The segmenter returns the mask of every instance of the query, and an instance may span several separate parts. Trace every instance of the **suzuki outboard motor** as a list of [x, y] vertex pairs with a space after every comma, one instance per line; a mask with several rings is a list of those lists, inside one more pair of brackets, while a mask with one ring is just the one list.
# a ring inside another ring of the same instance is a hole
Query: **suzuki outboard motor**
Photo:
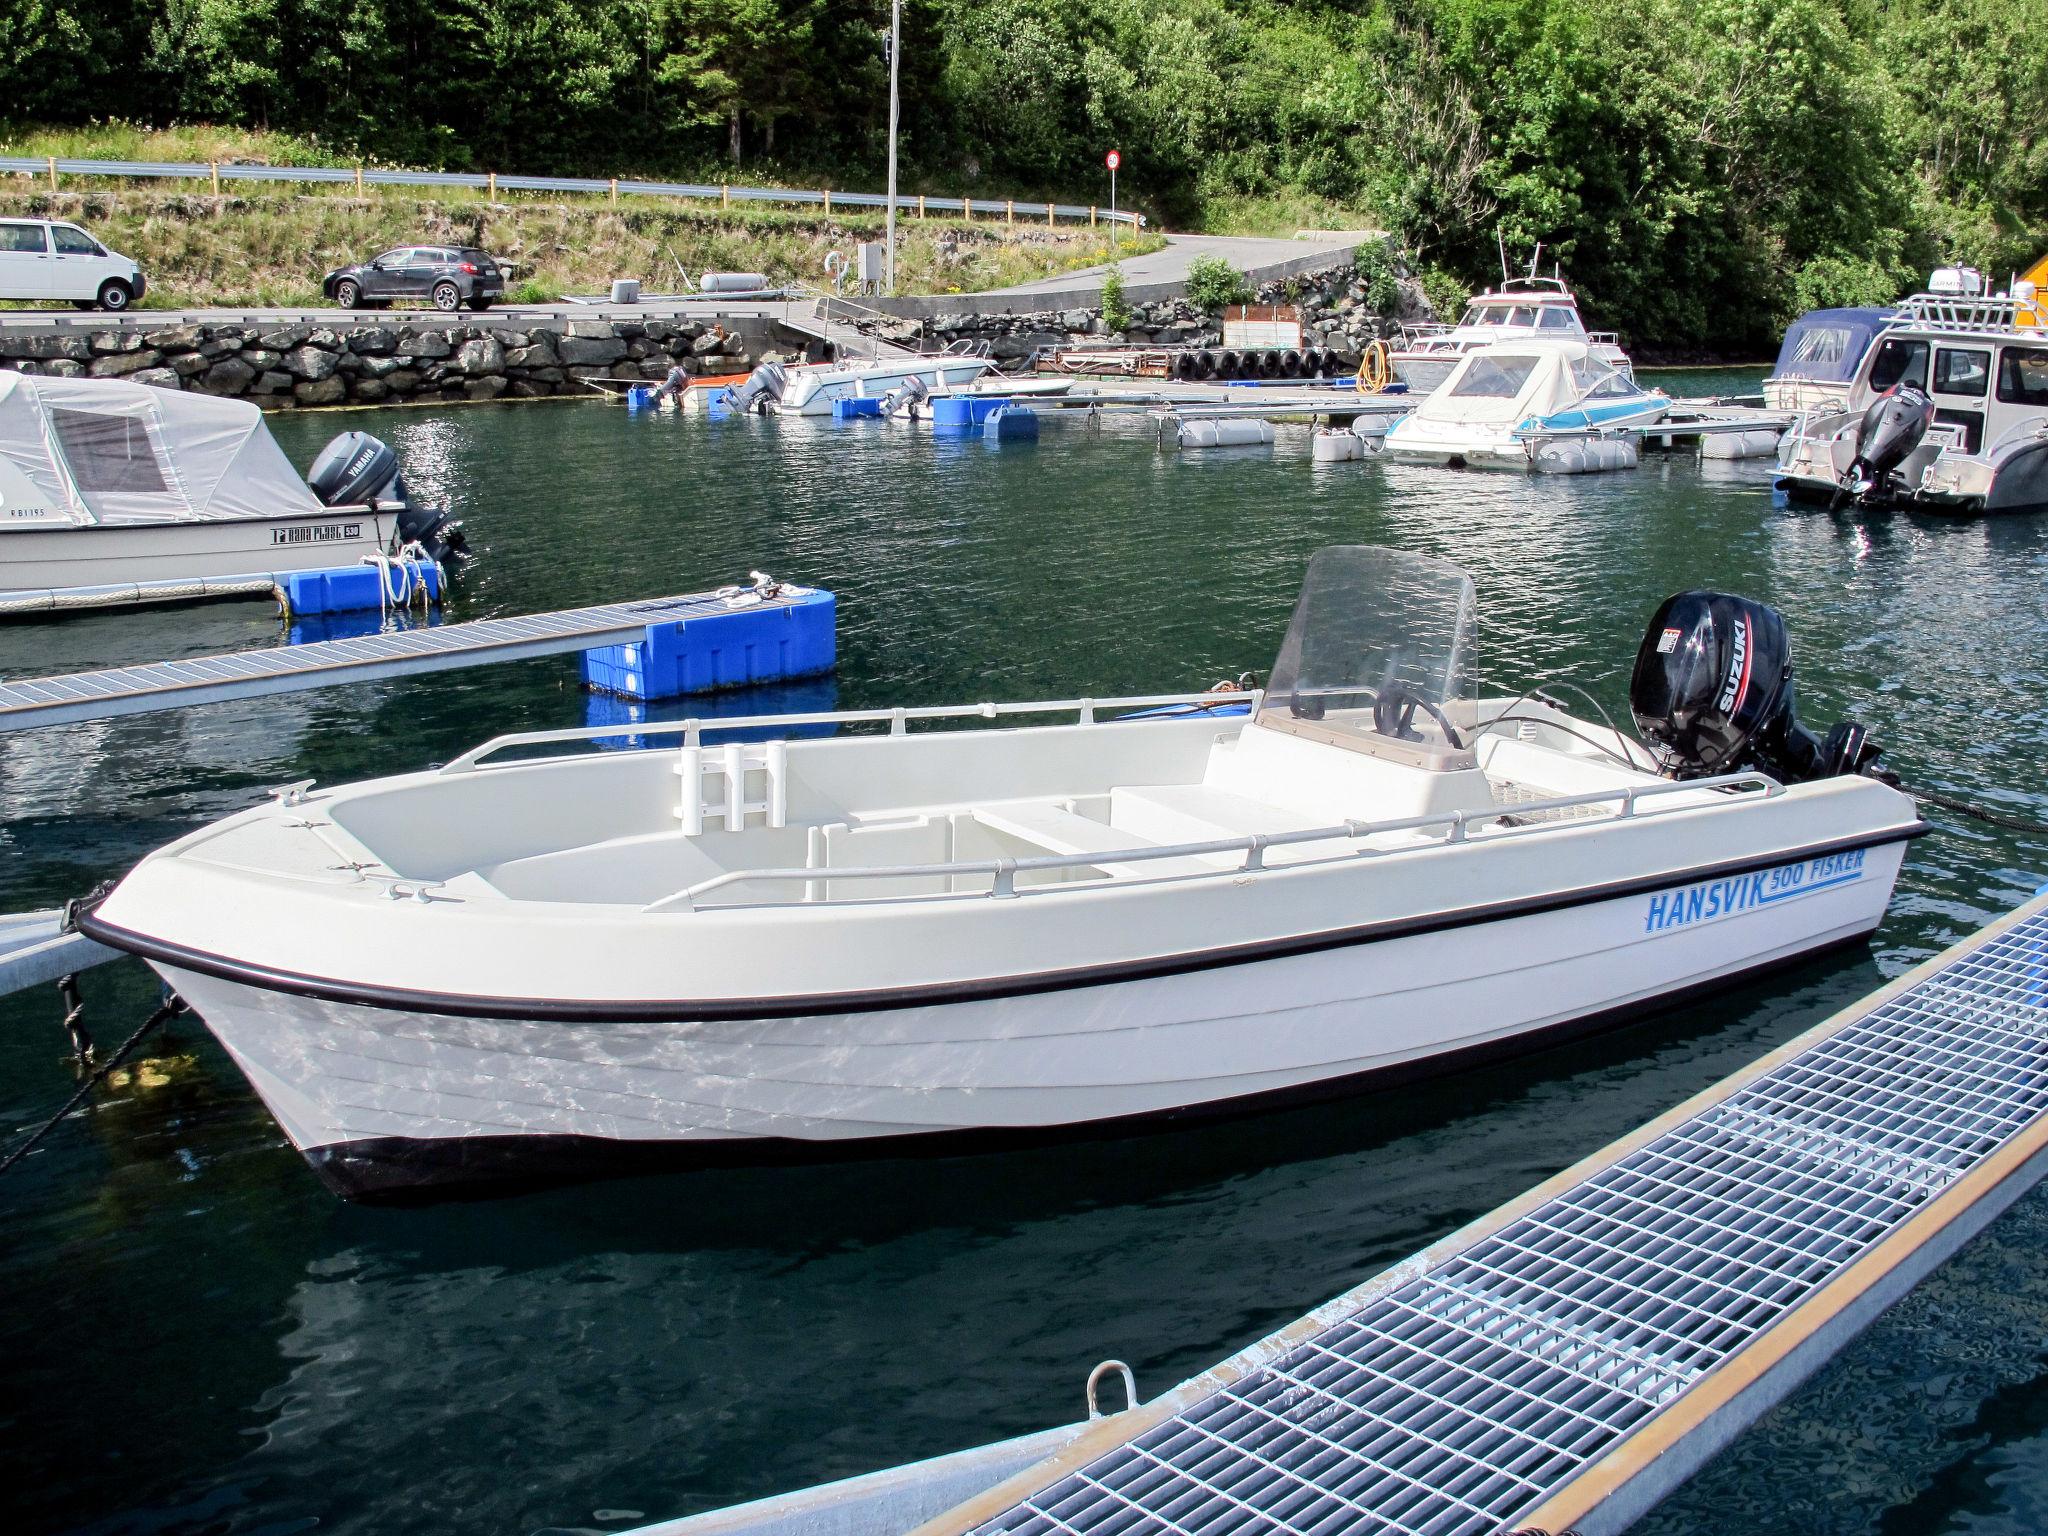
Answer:
[[400, 543], [416, 542], [437, 562], [446, 561], [466, 546], [460, 523], [444, 508], [414, 507], [395, 453], [386, 443], [362, 431], [350, 431], [335, 438], [322, 450], [307, 474], [307, 484], [325, 506], [381, 504], [400, 506], [397, 528]]
[[1692, 589], [1667, 598], [1652, 618], [1636, 658], [1630, 685], [1630, 706], [1637, 728], [1672, 778], [1683, 780], [1756, 769], [1788, 784], [1861, 771], [1879, 752], [1860, 723], [1844, 721], [1819, 740], [1797, 720], [1789, 637], [1781, 615], [1773, 608], [1736, 595]]
[[765, 413], [781, 400], [787, 384], [787, 374], [781, 364], [765, 362], [756, 367], [745, 381], [730, 391], [730, 408], [737, 412], [754, 412]]
[[1845, 491], [1860, 500], [1885, 487], [1891, 474], [1923, 440], [1934, 413], [1934, 403], [1926, 391], [1913, 381], [1903, 381], [1871, 403], [1859, 424], [1856, 436], [1857, 454], [1849, 470]]

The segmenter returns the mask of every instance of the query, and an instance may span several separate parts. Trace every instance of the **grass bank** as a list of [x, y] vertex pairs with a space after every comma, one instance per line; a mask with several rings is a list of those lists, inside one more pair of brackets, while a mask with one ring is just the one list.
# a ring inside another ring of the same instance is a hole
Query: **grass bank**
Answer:
[[[53, 194], [42, 177], [0, 177], [0, 215], [72, 219], [142, 264], [150, 284], [145, 307], [315, 304], [324, 272], [402, 243], [477, 244], [512, 263], [514, 297], [529, 303], [605, 290], [613, 278], [637, 278], [648, 293], [676, 291], [681, 271], [744, 270], [823, 285], [825, 255], [883, 235], [883, 215], [718, 206], [673, 199], [502, 193], [495, 199], [459, 189], [430, 194], [414, 189], [239, 184], [215, 197], [200, 184], [67, 178]], [[1156, 233], [1109, 248], [1107, 229], [997, 219], [917, 218], [913, 200], [898, 218], [897, 288], [906, 292], [975, 292], [1038, 279], [1162, 245]], [[4, 135], [0, 155], [346, 166], [354, 161], [305, 139], [197, 127], [151, 130], [113, 124]]]

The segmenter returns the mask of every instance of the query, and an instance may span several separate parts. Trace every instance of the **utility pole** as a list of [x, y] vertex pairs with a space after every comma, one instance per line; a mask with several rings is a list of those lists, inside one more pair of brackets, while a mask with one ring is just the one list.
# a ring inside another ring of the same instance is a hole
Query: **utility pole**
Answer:
[[892, 297], [895, 292], [895, 237], [897, 190], [897, 144], [899, 109], [898, 79], [900, 46], [901, 0], [892, 0], [892, 15], [889, 39], [889, 138], [888, 144], [885, 267], [885, 290]]

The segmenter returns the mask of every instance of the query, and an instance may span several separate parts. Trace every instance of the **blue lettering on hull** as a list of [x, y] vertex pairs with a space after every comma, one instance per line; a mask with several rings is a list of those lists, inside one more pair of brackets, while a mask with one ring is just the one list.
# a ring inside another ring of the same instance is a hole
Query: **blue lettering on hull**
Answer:
[[1769, 906], [1810, 893], [1859, 881], [1863, 876], [1866, 850], [1854, 849], [1739, 876], [1658, 893], [1648, 898], [1643, 931], [1663, 932]]

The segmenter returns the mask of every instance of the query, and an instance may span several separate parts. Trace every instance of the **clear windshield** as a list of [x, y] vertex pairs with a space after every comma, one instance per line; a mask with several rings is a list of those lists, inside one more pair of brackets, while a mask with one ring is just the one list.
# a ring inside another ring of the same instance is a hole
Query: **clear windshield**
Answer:
[[1296, 609], [1260, 707], [1259, 725], [1354, 750], [1439, 770], [1472, 767], [1472, 728], [1475, 717], [1477, 616], [1475, 586], [1466, 571], [1434, 557], [1370, 546], [1334, 546], [1319, 551], [1310, 562]]
[[1480, 354], [1473, 357], [1465, 366], [1464, 373], [1449, 387], [1451, 397], [1515, 399], [1519, 395], [1537, 366], [1539, 359], [1533, 356]]

